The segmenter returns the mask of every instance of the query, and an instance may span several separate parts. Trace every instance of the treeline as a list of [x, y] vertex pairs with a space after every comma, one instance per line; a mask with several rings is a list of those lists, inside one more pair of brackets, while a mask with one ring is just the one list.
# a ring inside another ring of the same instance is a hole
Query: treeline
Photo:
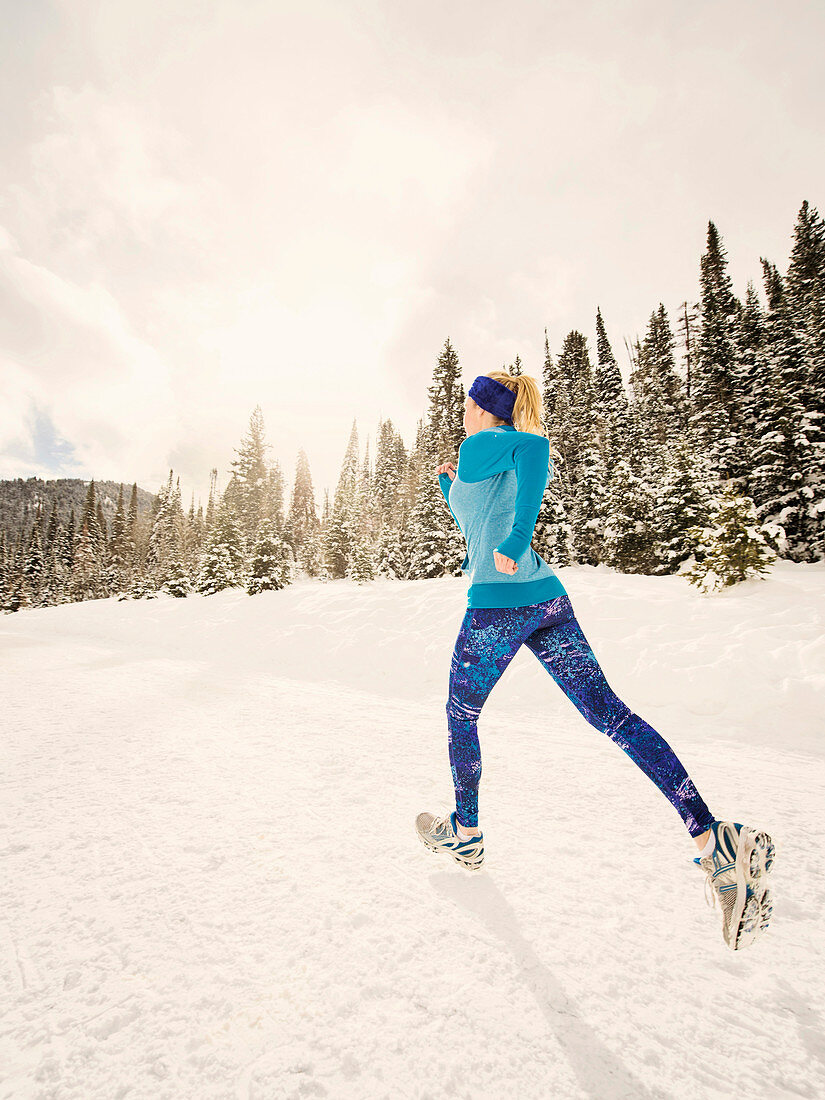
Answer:
[[[662, 304], [651, 314], [644, 338], [629, 346], [632, 369], [626, 391], [600, 309], [596, 313], [595, 357], [583, 333], [571, 330], [554, 359], [545, 333], [542, 380], [545, 424], [551, 441], [555, 475], [545, 494], [532, 544], [552, 565], [603, 564], [624, 572], [664, 575], [680, 572], [707, 590], [762, 571], [777, 556], [804, 563], [825, 558], [825, 224], [816, 210], [803, 202], [797, 218], [789, 267], [784, 277], [768, 259], [761, 259], [764, 306], [752, 280], [741, 302], [733, 292], [722, 239], [711, 221], [701, 262], [698, 301], [680, 306], [676, 331]], [[184, 511], [172, 470], [144, 520], [137, 515], [134, 485], [129, 509], [124, 507], [122, 485], [111, 529], [98, 505], [92, 481], [79, 518], [38, 513], [11, 537], [0, 531], [0, 605], [6, 610], [108, 596], [210, 593], [235, 585], [251, 593], [284, 587], [300, 575], [323, 579], [430, 578], [459, 573], [465, 548], [433, 473], [439, 463], [456, 460], [462, 438], [465, 395], [457, 352], [447, 338], [433, 371], [426, 410], [409, 451], [389, 418], [378, 423], [372, 460], [369, 439], [361, 459], [357, 426], [353, 425], [331, 504], [327, 493], [318, 516], [307, 456], [301, 450], [288, 505], [280, 466], [268, 461], [262, 413], [256, 407], [224, 493], [218, 497], [214, 470], [207, 509]], [[518, 357], [508, 372], [522, 373]]]

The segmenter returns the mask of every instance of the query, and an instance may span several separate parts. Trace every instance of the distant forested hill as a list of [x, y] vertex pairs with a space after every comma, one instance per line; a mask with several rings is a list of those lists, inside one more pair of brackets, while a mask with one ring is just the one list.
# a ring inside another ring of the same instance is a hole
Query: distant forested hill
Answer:
[[[0, 480], [0, 532], [4, 533], [8, 542], [15, 540], [20, 530], [28, 531], [39, 510], [48, 518], [56, 501], [59, 521], [67, 527], [72, 508], [79, 519], [89, 485], [89, 480], [67, 478], [48, 480], [31, 477], [26, 479]], [[114, 518], [120, 484], [110, 481], [95, 481], [96, 499], [100, 504], [109, 524]], [[137, 487], [138, 518], [142, 519], [151, 513], [154, 494]], [[123, 482], [124, 495], [128, 501], [132, 483]]]

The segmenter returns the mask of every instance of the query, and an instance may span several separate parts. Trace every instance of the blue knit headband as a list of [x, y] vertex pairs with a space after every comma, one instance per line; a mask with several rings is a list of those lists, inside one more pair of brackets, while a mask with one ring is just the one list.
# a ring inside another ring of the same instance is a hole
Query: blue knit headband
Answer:
[[481, 408], [512, 424], [512, 415], [516, 397], [515, 393], [507, 386], [487, 376], [477, 376], [467, 393]]

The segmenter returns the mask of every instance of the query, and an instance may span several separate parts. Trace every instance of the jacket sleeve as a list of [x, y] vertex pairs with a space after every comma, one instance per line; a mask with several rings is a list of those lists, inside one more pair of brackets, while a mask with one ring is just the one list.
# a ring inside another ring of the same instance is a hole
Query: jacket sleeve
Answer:
[[438, 475], [440, 488], [449, 506], [449, 492], [452, 481], [448, 473], [445, 472]]
[[[449, 493], [452, 482], [452, 478], [446, 472], [439, 475], [439, 482], [441, 489], [457, 527], [463, 533], [459, 523], [449, 503]], [[469, 568], [469, 557], [466, 553], [460, 568], [464, 571]]]
[[515, 470], [517, 482], [513, 526], [508, 536], [494, 550], [515, 561], [526, 551], [531, 542], [549, 475], [549, 463], [550, 443], [546, 436], [531, 434], [516, 443], [514, 453]]

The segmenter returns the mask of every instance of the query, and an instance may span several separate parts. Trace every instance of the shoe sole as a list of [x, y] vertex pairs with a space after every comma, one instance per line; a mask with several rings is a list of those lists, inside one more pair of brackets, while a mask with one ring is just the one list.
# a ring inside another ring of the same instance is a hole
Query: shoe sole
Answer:
[[772, 914], [772, 894], [769, 878], [775, 856], [775, 847], [769, 834], [763, 831], [743, 827], [740, 833], [735, 864], [737, 894], [732, 914], [729, 935], [729, 945], [734, 950], [739, 950], [753, 942], [768, 928]]
[[484, 860], [484, 854], [478, 859], [474, 861], [469, 861], [463, 858], [451, 850], [434, 844], [422, 835], [416, 827], [416, 834], [422, 842], [426, 848], [434, 852], [443, 852], [450, 855], [455, 862], [469, 870], [477, 870], [482, 867]]

